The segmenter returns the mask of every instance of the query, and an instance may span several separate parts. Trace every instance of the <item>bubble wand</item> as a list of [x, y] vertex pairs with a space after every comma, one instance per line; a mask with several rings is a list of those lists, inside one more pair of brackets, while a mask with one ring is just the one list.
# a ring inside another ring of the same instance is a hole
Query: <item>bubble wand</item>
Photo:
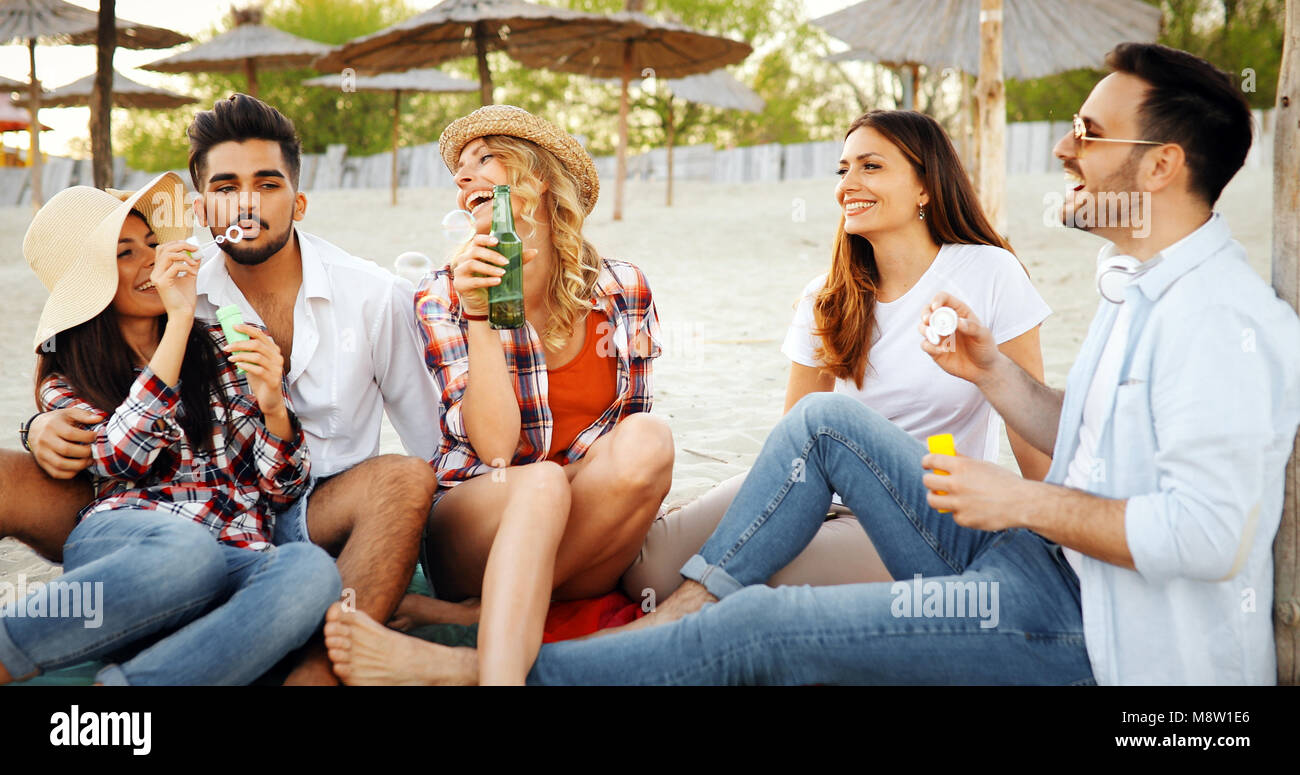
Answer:
[[[222, 244], [226, 242], [234, 243], [238, 243], [242, 241], [245, 235], [245, 231], [237, 224], [231, 224], [223, 234], [219, 234], [212, 240], [206, 243], [200, 245], [196, 245], [192, 250], [187, 250], [186, 253], [193, 257], [193, 251], [203, 251], [212, 246]], [[186, 277], [187, 271], [183, 270], [177, 273], [178, 277]], [[191, 242], [195, 239], [191, 237], [186, 242]]]

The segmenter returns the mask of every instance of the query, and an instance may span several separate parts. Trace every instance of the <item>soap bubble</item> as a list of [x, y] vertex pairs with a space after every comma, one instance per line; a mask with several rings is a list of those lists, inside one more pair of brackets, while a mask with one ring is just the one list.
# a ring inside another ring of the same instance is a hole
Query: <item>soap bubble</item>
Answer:
[[455, 243], [462, 243], [467, 241], [477, 232], [477, 223], [470, 212], [458, 209], [448, 212], [442, 220], [442, 227], [444, 235], [447, 239]]
[[424, 276], [433, 270], [432, 261], [424, 254], [413, 251], [403, 253], [397, 257], [394, 263], [395, 273], [416, 285], [420, 283]]

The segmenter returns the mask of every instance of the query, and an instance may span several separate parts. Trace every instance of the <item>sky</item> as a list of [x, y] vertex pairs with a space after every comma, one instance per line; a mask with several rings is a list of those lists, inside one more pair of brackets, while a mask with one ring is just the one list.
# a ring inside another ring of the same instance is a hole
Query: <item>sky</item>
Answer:
[[[119, 17], [196, 36], [213, 27], [229, 14], [232, 0], [116, 0], [116, 10]], [[95, 48], [91, 46], [38, 46], [36, 53], [37, 74], [44, 88], [51, 89], [77, 80], [95, 71]], [[55, 131], [42, 133], [41, 151], [57, 155], [66, 153], [70, 139], [88, 136], [89, 108], [84, 108], [42, 109], [41, 121]], [[141, 65], [170, 55], [164, 51], [136, 51], [117, 49], [114, 61], [115, 67], [133, 79], [145, 84], [184, 92], [186, 83], [185, 76], [174, 76], [136, 69]], [[0, 46], [0, 76], [23, 82], [28, 81], [29, 61], [27, 47], [20, 45]], [[804, 5], [808, 18], [817, 18], [852, 4], [858, 0], [805, 0]], [[26, 148], [28, 141], [27, 133], [9, 133], [4, 136], [6, 145]], [[408, 5], [418, 12], [432, 7], [440, 0], [408, 0]], [[75, 4], [94, 9], [98, 7], [96, 0], [69, 0]], [[249, 3], [235, 3], [241, 7]]]

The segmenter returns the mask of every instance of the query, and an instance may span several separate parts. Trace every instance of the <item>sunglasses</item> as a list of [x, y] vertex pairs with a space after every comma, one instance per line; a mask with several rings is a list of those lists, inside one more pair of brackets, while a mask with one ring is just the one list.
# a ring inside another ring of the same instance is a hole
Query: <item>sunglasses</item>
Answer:
[[1082, 158], [1084, 149], [1085, 141], [1137, 144], [1141, 144], [1157, 146], [1166, 144], [1161, 142], [1142, 140], [1103, 138], [1087, 135], [1087, 129], [1083, 120], [1078, 114], [1074, 114], [1073, 121], [1074, 154], [1076, 158]]

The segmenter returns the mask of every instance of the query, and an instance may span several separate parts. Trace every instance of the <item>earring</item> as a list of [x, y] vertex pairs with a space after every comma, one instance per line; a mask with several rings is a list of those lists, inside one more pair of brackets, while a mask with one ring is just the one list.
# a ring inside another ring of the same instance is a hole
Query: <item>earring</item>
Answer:
[[924, 207], [918, 205], [918, 209], [919, 213], [918, 216], [919, 220], [924, 221], [926, 216], [925, 217], [925, 212]]

